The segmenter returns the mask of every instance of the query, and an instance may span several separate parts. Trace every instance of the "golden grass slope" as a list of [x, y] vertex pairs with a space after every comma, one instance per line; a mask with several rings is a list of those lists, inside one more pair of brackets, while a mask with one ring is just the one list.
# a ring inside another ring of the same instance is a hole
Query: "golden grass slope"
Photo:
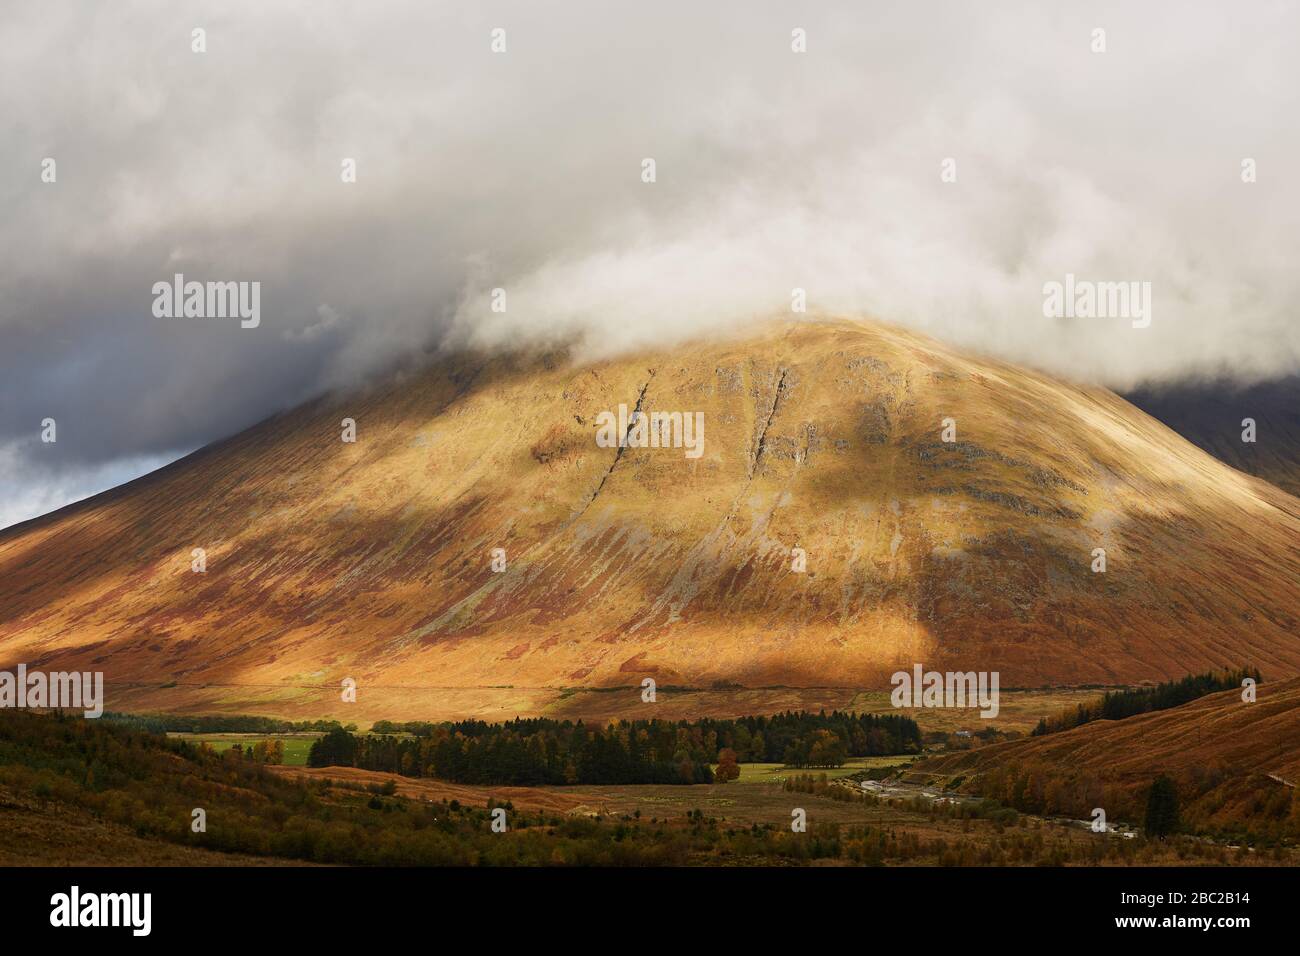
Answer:
[[[525, 712], [560, 687], [659, 683], [884, 687], [891, 672], [919, 661], [930, 667], [1001, 671], [1003, 687], [1170, 678], [1216, 666], [1258, 665], [1268, 678], [1300, 673], [1300, 500], [1225, 466], [1105, 389], [1078, 387], [885, 326], [832, 321], [765, 325], [747, 337], [582, 364], [562, 355], [454, 356], [361, 393], [316, 402], [272, 419], [136, 482], [0, 534], [0, 663], [102, 670], [111, 686], [144, 685], [129, 698], [136, 709], [167, 697], [158, 685], [219, 686], [226, 710], [302, 689], [336, 703], [340, 679], [354, 677], [371, 707], [414, 693], [452, 694], [497, 687]], [[692, 461], [679, 449], [597, 448], [596, 414], [639, 401], [644, 410], [704, 412], [705, 453]], [[191, 572], [191, 549], [207, 549], [207, 573]], [[343, 417], [356, 419], [357, 443], [339, 441]], [[807, 573], [790, 570], [793, 547], [807, 550]], [[957, 442], [941, 442], [941, 419], [956, 419]], [[1091, 572], [1092, 550], [1107, 549], [1107, 573]], [[508, 570], [492, 572], [491, 549], [506, 549]]]

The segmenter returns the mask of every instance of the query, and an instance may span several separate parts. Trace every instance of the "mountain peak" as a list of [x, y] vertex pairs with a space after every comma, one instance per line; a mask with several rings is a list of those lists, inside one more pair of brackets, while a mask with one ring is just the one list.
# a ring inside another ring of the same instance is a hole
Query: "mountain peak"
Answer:
[[[913, 665], [1001, 671], [1003, 687], [1163, 679], [1210, 667], [1254, 665], [1272, 678], [1299, 673], [1300, 500], [1225, 466], [1110, 392], [970, 355], [885, 325], [830, 321], [762, 325], [749, 335], [587, 363], [563, 355], [447, 355], [424, 370], [351, 395], [320, 400], [270, 420], [128, 486], [0, 535], [0, 656], [8, 662], [97, 670], [138, 708], [180, 699], [249, 708], [337, 698], [340, 680], [352, 677], [373, 716], [398, 717], [411, 690], [538, 713], [571, 686], [720, 685], [888, 687], [888, 674]], [[698, 456], [676, 441], [687, 419], [700, 422]]]

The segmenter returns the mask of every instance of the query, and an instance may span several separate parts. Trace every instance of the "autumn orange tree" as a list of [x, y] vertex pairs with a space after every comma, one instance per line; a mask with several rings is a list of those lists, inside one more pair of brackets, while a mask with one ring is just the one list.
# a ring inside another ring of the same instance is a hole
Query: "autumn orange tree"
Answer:
[[740, 773], [736, 752], [730, 748], [723, 748], [718, 755], [718, 765], [714, 772], [714, 780], [719, 783], [726, 783], [739, 777]]

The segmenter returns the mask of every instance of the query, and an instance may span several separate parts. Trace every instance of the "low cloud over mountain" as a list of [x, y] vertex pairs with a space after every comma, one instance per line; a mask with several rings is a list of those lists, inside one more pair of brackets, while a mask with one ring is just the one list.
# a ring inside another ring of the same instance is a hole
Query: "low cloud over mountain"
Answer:
[[[573, 338], [598, 357], [789, 312], [792, 288], [805, 288], [810, 311], [873, 315], [1002, 357], [1111, 387], [1222, 373], [1249, 382], [1300, 369], [1293, 244], [1300, 216], [1294, 123], [1298, 70], [1292, 47], [1300, 12], [1280, 3], [1242, 12], [1226, 4], [788, 5], [658, 3], [610, 17], [606, 3], [385, 4], [382, 18], [366, 6], [237, 2], [91, 4], [13, 0], [0, 11], [0, 257], [0, 475], [7, 493], [0, 524], [15, 522], [436, 346], [446, 338], [486, 345]], [[261, 325], [152, 316], [150, 287], [179, 273], [194, 279], [262, 282]], [[1121, 320], [1044, 318], [1042, 284], [1065, 277], [1151, 282], [1154, 321], [1144, 330]], [[39, 442], [42, 419], [58, 421], [58, 443]], [[507, 311], [491, 312], [489, 291], [506, 289]], [[807, 53], [791, 51], [793, 29], [806, 30]], [[356, 160], [356, 183], [342, 182], [343, 160]], [[643, 159], [655, 159], [655, 183], [642, 182]], [[1242, 182], [1244, 159], [1256, 162], [1257, 182]], [[491, 51], [493, 29], [504, 29], [505, 53]], [[193, 52], [193, 29], [205, 29], [205, 53]], [[56, 181], [42, 181], [43, 160], [55, 159]], [[940, 179], [946, 158], [955, 160], [956, 182]], [[1106, 52], [1093, 52], [1095, 29], [1105, 29]]]

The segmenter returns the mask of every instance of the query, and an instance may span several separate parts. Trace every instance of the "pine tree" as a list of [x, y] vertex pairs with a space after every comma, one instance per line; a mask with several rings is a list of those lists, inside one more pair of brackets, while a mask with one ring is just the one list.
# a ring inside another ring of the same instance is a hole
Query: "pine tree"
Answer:
[[1176, 785], [1168, 776], [1161, 774], [1153, 781], [1148, 798], [1144, 828], [1148, 837], [1163, 838], [1176, 832], [1180, 826], [1178, 797]]

